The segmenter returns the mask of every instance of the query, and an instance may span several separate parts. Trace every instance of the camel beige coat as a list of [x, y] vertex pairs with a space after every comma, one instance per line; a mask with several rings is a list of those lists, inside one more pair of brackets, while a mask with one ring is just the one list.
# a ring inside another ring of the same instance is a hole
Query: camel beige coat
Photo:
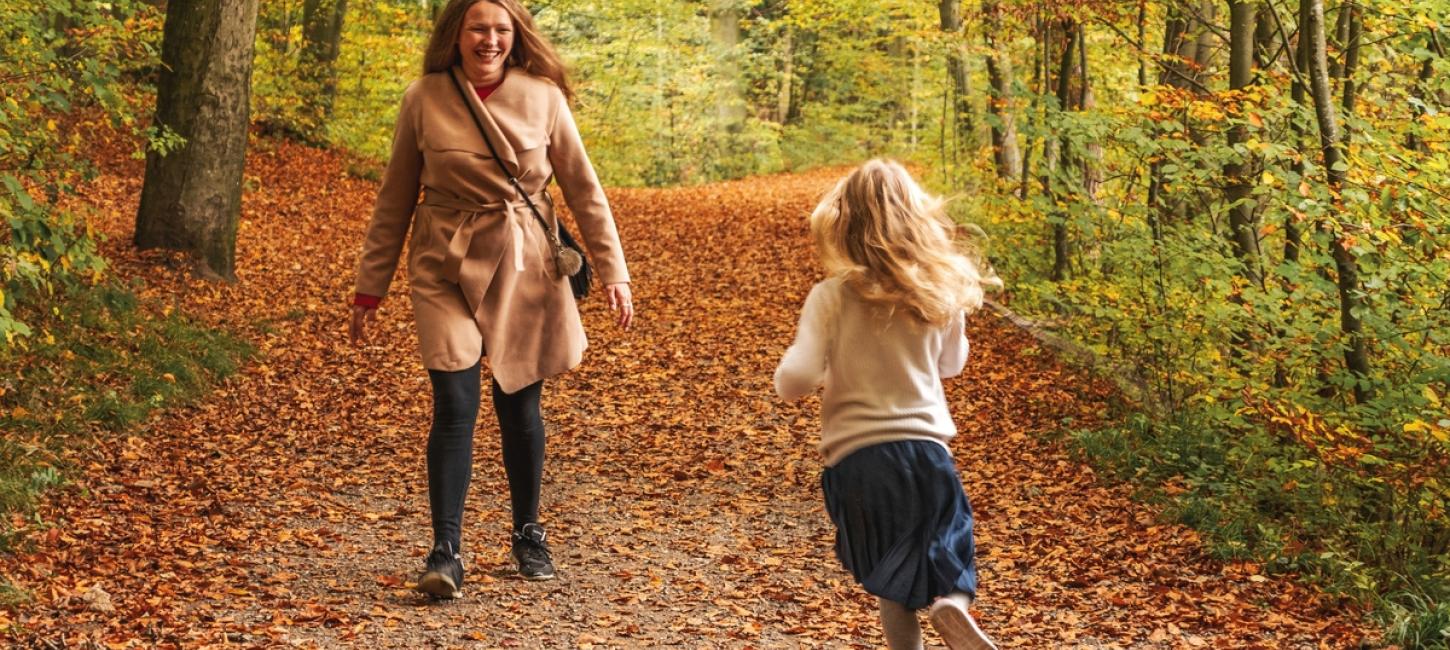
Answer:
[[[358, 294], [386, 296], [410, 229], [408, 271], [421, 354], [426, 368], [453, 372], [473, 366], [486, 352], [496, 382], [507, 393], [578, 366], [587, 342], [568, 280], [557, 271], [548, 236], [494, 162], [468, 111], [475, 112], [507, 168], [514, 173], [550, 225], [558, 223], [545, 187], [556, 176], [602, 284], [630, 281], [613, 217], [563, 94], [552, 82], [512, 69], [485, 101], [480, 101], [457, 66], [449, 73], [430, 73], [413, 82], [405, 91], [392, 149], [361, 254], [356, 286]], [[465, 106], [449, 74], [467, 89]]]

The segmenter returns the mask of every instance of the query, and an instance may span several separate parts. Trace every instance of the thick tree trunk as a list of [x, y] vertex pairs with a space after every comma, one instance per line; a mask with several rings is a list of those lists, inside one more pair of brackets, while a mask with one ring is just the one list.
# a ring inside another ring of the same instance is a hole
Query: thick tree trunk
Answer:
[[948, 47], [946, 59], [947, 71], [953, 95], [952, 108], [952, 122], [959, 149], [972, 149], [974, 142], [975, 121], [971, 103], [971, 93], [964, 49], [963, 21], [960, 0], [939, 0], [940, 29], [948, 35]]
[[985, 59], [991, 90], [988, 108], [994, 118], [991, 125], [991, 133], [995, 164], [999, 178], [1007, 179], [1016, 178], [1021, 168], [1021, 155], [1018, 148], [1015, 120], [1015, 109], [1012, 94], [1012, 68], [1010, 55], [1000, 50], [996, 37], [1001, 27], [1000, 16], [996, 3], [990, 0], [984, 0], [982, 8], [985, 19], [984, 36], [988, 49]]
[[347, 0], [304, 0], [303, 39], [300, 73], [308, 82], [308, 89], [317, 91], [317, 96], [304, 98], [313, 108], [312, 114], [317, 123], [306, 126], [316, 129], [321, 127], [332, 115], [337, 83], [336, 61], [340, 52], [340, 43]]
[[[1259, 271], [1257, 226], [1251, 201], [1253, 187], [1250, 154], [1234, 152], [1232, 160], [1224, 169], [1226, 179], [1225, 198], [1229, 205], [1230, 238], [1233, 250], [1247, 276], [1256, 284], [1262, 285], [1263, 279]], [[1240, 91], [1249, 87], [1253, 79], [1255, 40], [1254, 35], [1256, 5], [1248, 0], [1230, 0], [1230, 90]], [[1241, 148], [1248, 139], [1248, 127], [1240, 121], [1228, 130], [1227, 141], [1230, 148]]]
[[241, 185], [246, 152], [250, 86], [257, 0], [196, 0], [181, 2], [174, 0], [168, 4], [162, 43], [163, 68], [158, 86], [155, 125], [170, 128], [186, 139], [186, 144], [164, 156], [151, 152], [148, 156], [134, 242], [141, 249], [160, 247], [188, 251], [197, 257], [201, 274], [233, 280], [236, 231], [240, 215]]
[[[1331, 90], [1325, 43], [1323, 6], [1322, 0], [1301, 0], [1308, 5], [1306, 32], [1309, 42], [1309, 62], [1310, 89], [1314, 104], [1323, 155], [1323, 162], [1331, 192], [1338, 196], [1347, 176], [1344, 138], [1340, 128]], [[1345, 367], [1359, 379], [1354, 391], [1356, 400], [1362, 403], [1370, 394], [1367, 386], [1370, 370], [1368, 352], [1361, 319], [1357, 312], [1363, 307], [1357, 263], [1343, 238], [1332, 232], [1331, 249], [1337, 273], [1337, 285], [1340, 301], [1340, 328], [1348, 340], [1344, 353]]]

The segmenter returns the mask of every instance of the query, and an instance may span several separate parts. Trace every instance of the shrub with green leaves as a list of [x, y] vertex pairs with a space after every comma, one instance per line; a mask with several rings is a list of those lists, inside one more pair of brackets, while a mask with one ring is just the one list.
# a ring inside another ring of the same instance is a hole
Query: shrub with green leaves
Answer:
[[0, 4], [0, 79], [5, 91], [0, 100], [0, 334], [5, 348], [34, 330], [16, 315], [21, 302], [48, 302], [61, 290], [99, 280], [107, 264], [97, 253], [94, 234], [81, 216], [58, 209], [57, 204], [95, 171], [84, 153], [86, 133], [73, 127], [77, 114], [94, 108], [117, 128], [136, 128], [132, 105], [120, 90], [127, 74], [144, 74], [157, 58], [155, 37], [159, 35], [159, 14], [148, 4], [132, 0], [98, 3], [58, 0], [17, 0]]

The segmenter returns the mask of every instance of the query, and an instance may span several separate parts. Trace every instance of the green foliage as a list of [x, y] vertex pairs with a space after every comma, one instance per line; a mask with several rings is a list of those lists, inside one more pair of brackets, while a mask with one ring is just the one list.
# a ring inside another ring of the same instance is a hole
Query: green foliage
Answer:
[[106, 265], [95, 248], [95, 236], [81, 217], [57, 208], [57, 202], [93, 173], [90, 162], [75, 153], [88, 133], [75, 125], [80, 109], [97, 108], [118, 128], [134, 125], [130, 103], [120, 90], [125, 75], [142, 71], [155, 57], [155, 43], [147, 36], [159, 28], [159, 18], [149, 5], [131, 0], [107, 3], [73, 2], [66, 0], [19, 0], [0, 4], [0, 79], [7, 90], [0, 100], [0, 248], [0, 333], [4, 348], [33, 333], [33, 326], [16, 316], [24, 303], [48, 301], [59, 291], [99, 280]]
[[335, 144], [374, 161], [385, 161], [389, 152], [394, 122], [405, 86], [421, 72], [423, 50], [432, 22], [417, 2], [350, 2], [344, 20], [339, 59], [334, 63], [338, 80], [331, 117], [322, 112], [318, 99], [322, 92], [322, 79], [309, 68], [316, 66], [305, 59], [302, 34], [303, 2], [263, 3], [259, 10], [253, 77], [253, 120], [272, 130], [309, 142]]
[[1386, 613], [1385, 617], [1387, 621], [1386, 641], [1401, 647], [1428, 650], [1450, 650], [1450, 603], [1442, 601], [1436, 602], [1417, 595], [1410, 595], [1398, 600], [1387, 600], [1380, 605]]
[[[1341, 119], [1350, 129], [1346, 186], [1336, 195], [1328, 186], [1312, 107], [1292, 101], [1287, 63], [1261, 73], [1259, 84], [1240, 92], [1221, 91], [1223, 78], [1205, 76], [1206, 92], [1136, 84], [1136, 61], [1108, 54], [1127, 46], [1117, 32], [1088, 31], [1089, 64], [1097, 107], [1061, 112], [1052, 97], [1026, 95], [1032, 106], [1017, 123], [1024, 143], [1036, 143], [1034, 173], [1024, 199], [1016, 182], [957, 185], [981, 196], [954, 204], [959, 218], [983, 225], [993, 236], [993, 262], [1006, 280], [1014, 308], [1060, 325], [1063, 333], [1129, 371], [1119, 378], [1143, 396], [1138, 413], [1122, 426], [1073, 434], [1077, 447], [1163, 504], [1167, 515], [1204, 531], [1213, 554], [1225, 558], [1255, 558], [1276, 569], [1292, 569], [1357, 598], [1376, 603], [1393, 639], [1408, 647], [1443, 648], [1447, 629], [1444, 603], [1450, 596], [1450, 407], [1450, 196], [1443, 191], [1450, 168], [1450, 119], [1437, 99], [1450, 96], [1450, 62], [1424, 48], [1431, 30], [1445, 43], [1446, 7], [1424, 3], [1369, 3], [1364, 40], [1387, 45], [1362, 51], [1356, 112]], [[1371, 372], [1364, 377], [1346, 370], [1340, 299], [1331, 243], [1344, 242], [1357, 265]], [[1242, 159], [1252, 168], [1250, 201], [1258, 247], [1247, 268], [1231, 247], [1224, 167]], [[1069, 239], [1068, 276], [1053, 282], [1053, 224], [1064, 224]], [[1247, 128], [1248, 142], [1230, 148], [1226, 133], [1235, 125]], [[1033, 56], [1021, 41], [1012, 50], [1019, 62]], [[1055, 166], [1042, 146], [1046, 141], [1059, 150]], [[1157, 203], [1150, 205], [1149, 188], [1156, 169]], [[1118, 18], [1121, 33], [1133, 29], [1129, 19]]]
[[[533, 6], [538, 24], [566, 58], [579, 97], [574, 111], [600, 177], [609, 185], [663, 185], [700, 182], [853, 161], [869, 155], [929, 158], [939, 151], [944, 90], [940, 86], [946, 41], [936, 30], [935, 10], [929, 3], [784, 1], [752, 2], [702, 2], [564, 0]], [[302, 68], [301, 3], [266, 3], [261, 7], [254, 74], [254, 119], [271, 130], [307, 140], [342, 146], [368, 162], [353, 166], [357, 173], [370, 176], [387, 158], [399, 99], [405, 85], [419, 74], [423, 48], [431, 27], [430, 8], [417, 2], [351, 3], [344, 24], [335, 109], [329, 119], [316, 112], [317, 85]]]
[[131, 290], [108, 283], [61, 292], [52, 312], [21, 312], [36, 327], [35, 341], [25, 350], [13, 348], [0, 354], [0, 428], [8, 434], [0, 440], [0, 551], [10, 549], [12, 514], [26, 514], [44, 492], [63, 483], [71, 465], [68, 456], [93, 434], [120, 433], [131, 435], [154, 409], [188, 403], [203, 394], [213, 382], [235, 372], [240, 361], [252, 353], [246, 344], [196, 324], [165, 307], [139, 302]]

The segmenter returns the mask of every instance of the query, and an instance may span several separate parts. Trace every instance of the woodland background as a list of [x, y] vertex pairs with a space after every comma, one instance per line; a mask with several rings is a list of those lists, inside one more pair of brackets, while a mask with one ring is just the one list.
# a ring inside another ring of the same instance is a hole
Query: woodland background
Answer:
[[[555, 0], [528, 4], [574, 69], [578, 119], [600, 175], [608, 186], [687, 185], [892, 156], [913, 163], [963, 222], [978, 225], [1007, 290], [996, 299], [1078, 350], [1078, 357], [1118, 383], [1122, 396], [1113, 426], [1060, 427], [1081, 453], [1161, 507], [1166, 516], [1199, 528], [1216, 557], [1255, 559], [1371, 605], [1390, 642], [1425, 649], [1450, 646], [1450, 410], [1450, 141], [1450, 6], [1441, 0], [1121, 1], [799, 0], [684, 2]], [[202, 327], [138, 285], [112, 279], [85, 211], [68, 208], [94, 169], [86, 147], [101, 129], [135, 136], [137, 158], [185, 151], [187, 138], [154, 118], [168, 7], [144, 1], [0, 0], [0, 364], [0, 503], [7, 532], [31, 526], [35, 502], [74, 469], [64, 452], [94, 435], [121, 435], [153, 409], [194, 399], [256, 353], [234, 336]], [[263, 0], [256, 8], [248, 97], [253, 138], [284, 138], [342, 150], [355, 176], [374, 179], [381, 169], [402, 89], [415, 75], [437, 1]], [[26, 592], [0, 582], [0, 600], [23, 605]], [[0, 550], [19, 539], [0, 532]]]

